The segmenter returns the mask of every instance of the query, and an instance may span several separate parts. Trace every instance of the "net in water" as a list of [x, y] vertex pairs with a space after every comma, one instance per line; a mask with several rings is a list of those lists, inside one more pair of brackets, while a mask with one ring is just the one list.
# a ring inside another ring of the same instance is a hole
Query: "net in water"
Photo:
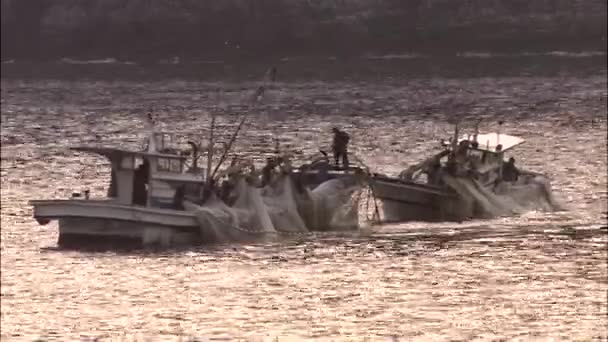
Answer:
[[469, 178], [446, 176], [443, 177], [444, 182], [457, 192], [459, 196], [465, 200], [473, 202], [480, 211], [478, 214], [483, 218], [488, 218], [520, 214], [533, 210], [539, 210], [548, 211], [561, 210], [560, 206], [554, 199], [549, 181], [544, 176], [530, 175], [523, 176], [516, 182], [502, 182], [493, 189], [483, 186], [476, 180]]
[[229, 206], [217, 197], [212, 196], [201, 206], [188, 202], [184, 204], [185, 209], [194, 213], [199, 223], [203, 238], [218, 241], [237, 241], [284, 235], [300, 235], [319, 230], [358, 229], [358, 202], [356, 194], [362, 187], [361, 183], [352, 177], [339, 178], [326, 181], [312, 190], [308, 189], [297, 191], [291, 176], [287, 174], [280, 176], [268, 185], [262, 188], [250, 185], [244, 177], [237, 178], [235, 190], [236, 199], [233, 205]]

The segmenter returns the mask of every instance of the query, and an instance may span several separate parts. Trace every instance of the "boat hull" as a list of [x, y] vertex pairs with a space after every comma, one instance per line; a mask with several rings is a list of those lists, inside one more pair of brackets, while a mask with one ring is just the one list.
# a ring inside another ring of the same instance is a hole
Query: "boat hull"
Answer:
[[398, 180], [386, 178], [373, 178], [371, 184], [375, 197], [381, 201], [384, 221], [389, 222], [403, 222], [416, 221], [429, 222], [452, 221], [462, 221], [474, 217], [475, 212], [474, 201], [461, 197], [454, 193], [442, 188], [409, 182], [402, 182]]
[[59, 230], [58, 245], [63, 248], [87, 248], [91, 247], [104, 248], [121, 248], [157, 246], [164, 247], [198, 244], [203, 243], [198, 226], [191, 229], [185, 229], [181, 227], [102, 218], [80, 217], [66, 217], [58, 220]]
[[44, 224], [57, 219], [59, 231], [58, 245], [65, 248], [104, 247], [111, 247], [172, 246], [190, 244], [197, 244], [205, 241], [209, 236], [202, 231], [194, 216], [182, 211], [119, 205], [108, 201], [82, 200], [51, 200], [47, 201], [32, 201], [34, 216], [39, 223]]
[[42, 226], [54, 220], [58, 221], [59, 234], [58, 243], [60, 248], [78, 249], [85, 248], [104, 249], [154, 247], [168, 247], [197, 245], [209, 243], [238, 241], [243, 242], [255, 241], [272, 238], [276, 235], [271, 232], [250, 231], [236, 227], [226, 227], [220, 228], [211, 224], [201, 224], [194, 211], [183, 211], [167, 209], [119, 205], [110, 200], [44, 200], [31, 202], [34, 210], [34, 217]]

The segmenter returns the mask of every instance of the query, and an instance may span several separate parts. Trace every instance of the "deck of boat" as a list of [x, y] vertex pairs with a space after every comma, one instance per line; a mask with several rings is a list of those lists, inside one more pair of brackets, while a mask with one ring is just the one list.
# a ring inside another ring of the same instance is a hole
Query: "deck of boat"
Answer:
[[191, 213], [184, 211], [178, 211], [169, 209], [153, 208], [141, 206], [119, 204], [111, 200], [95, 200], [73, 199], [68, 199], [64, 200], [35, 200], [30, 202], [34, 209], [33, 216], [38, 220], [50, 220], [64, 218], [77, 218], [106, 219], [162, 225], [178, 227], [186, 227], [193, 228], [198, 226], [195, 216]]

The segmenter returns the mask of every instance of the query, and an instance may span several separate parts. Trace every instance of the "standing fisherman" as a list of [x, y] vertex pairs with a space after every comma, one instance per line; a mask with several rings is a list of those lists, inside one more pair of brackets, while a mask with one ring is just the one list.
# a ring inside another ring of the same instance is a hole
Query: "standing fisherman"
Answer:
[[332, 147], [336, 166], [339, 166], [339, 161], [341, 157], [342, 161], [342, 165], [344, 169], [348, 168], [349, 163], [348, 160], [348, 154], [347, 150], [348, 144], [350, 140], [350, 136], [345, 132], [338, 129], [334, 127], [332, 130], [333, 134], [334, 134]]
[[266, 164], [262, 170], [261, 186], [263, 187], [269, 184], [271, 181], [273, 177], [274, 172], [277, 165], [277, 160], [276, 162], [275, 158], [271, 157], [267, 158]]
[[502, 172], [503, 180], [509, 182], [514, 182], [518, 180], [520, 172], [519, 171], [515, 165], [515, 160], [513, 157], [509, 158], [508, 162], [503, 164], [502, 168]]

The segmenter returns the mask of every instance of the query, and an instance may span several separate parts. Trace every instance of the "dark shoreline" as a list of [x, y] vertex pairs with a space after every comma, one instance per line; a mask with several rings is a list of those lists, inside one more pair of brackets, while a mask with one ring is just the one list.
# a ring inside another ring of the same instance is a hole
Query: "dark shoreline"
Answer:
[[317, 55], [356, 56], [366, 53], [386, 54], [401, 51], [415, 51], [436, 55], [465, 51], [485, 50], [496, 53], [501, 52], [569, 50], [606, 50], [606, 0], [498, 0], [490, 2], [483, 0], [351, 0], [347, 1], [323, 0], [292, 1], [288, 0], [226, 0], [222, 2], [154, 0], [96, 0], [82, 1], [60, 0], [0, 0], [2, 19], [1, 59], [47, 61], [68, 57], [76, 59], [96, 59], [112, 56], [118, 59], [143, 61], [180, 56], [184, 59], [258, 60], [289, 55]]

